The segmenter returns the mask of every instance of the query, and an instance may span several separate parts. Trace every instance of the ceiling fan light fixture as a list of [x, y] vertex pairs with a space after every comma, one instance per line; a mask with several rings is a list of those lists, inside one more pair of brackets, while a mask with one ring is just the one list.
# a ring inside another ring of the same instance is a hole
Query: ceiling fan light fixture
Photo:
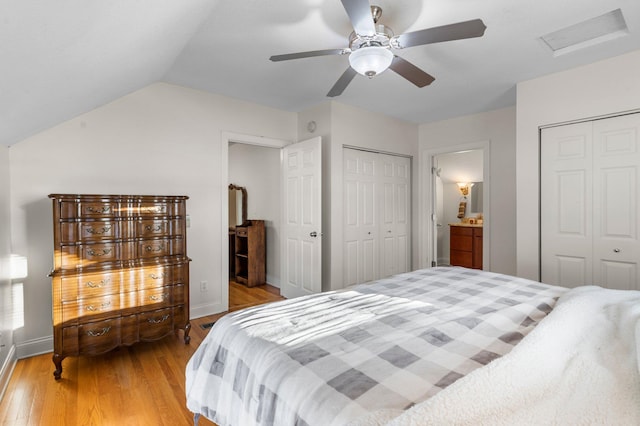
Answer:
[[394, 56], [392, 52], [388, 48], [379, 46], [365, 46], [353, 51], [349, 56], [349, 62], [351, 67], [360, 74], [371, 78], [389, 68], [393, 60]]

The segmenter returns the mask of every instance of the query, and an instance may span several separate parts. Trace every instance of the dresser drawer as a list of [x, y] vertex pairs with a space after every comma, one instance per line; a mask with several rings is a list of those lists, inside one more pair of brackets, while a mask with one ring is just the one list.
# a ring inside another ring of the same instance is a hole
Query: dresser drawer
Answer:
[[170, 236], [176, 232], [177, 228], [176, 221], [166, 219], [162, 219], [154, 220], [150, 219], [148, 220], [142, 220], [137, 223], [137, 236], [144, 237], [153, 237]]
[[158, 239], [154, 240], [145, 240], [138, 243], [138, 257], [143, 258], [165, 257], [177, 254], [175, 248], [175, 243], [173, 239]]
[[172, 303], [175, 305], [180, 305], [185, 303], [187, 297], [186, 286], [183, 284], [176, 284], [173, 286], [172, 295]]
[[138, 268], [136, 276], [136, 288], [139, 290], [169, 285], [173, 283], [172, 277], [171, 268], [167, 266], [147, 266], [149, 267]]
[[104, 202], [96, 201], [83, 201], [77, 202], [73, 200], [65, 200], [60, 202], [60, 216], [62, 219], [81, 218], [97, 218], [114, 217], [118, 215], [118, 203], [114, 201], [108, 201]]
[[116, 239], [120, 234], [119, 223], [114, 221], [94, 221], [92, 222], [62, 222], [60, 225], [60, 238], [62, 243], [66, 243], [80, 241], [98, 241], [108, 239]]
[[90, 266], [103, 262], [112, 262], [132, 259], [135, 253], [134, 243], [129, 242], [123, 242], [119, 243], [102, 243], [75, 245], [61, 245], [58, 262], [61, 269], [72, 269]]
[[78, 326], [78, 333], [79, 353], [82, 355], [91, 355], [100, 354], [113, 349], [120, 345], [120, 317], [108, 320], [83, 324]]
[[94, 273], [79, 275], [63, 276], [61, 279], [61, 293], [62, 301], [69, 301], [76, 300], [80, 298], [88, 298], [107, 295], [121, 292], [122, 276], [119, 272], [106, 272], [104, 273]]
[[172, 292], [173, 286], [165, 286], [156, 288], [144, 289], [138, 291], [138, 305], [142, 311], [154, 310], [172, 306]]
[[121, 307], [120, 301], [121, 297], [120, 294], [113, 294], [111, 295], [82, 299], [75, 301], [67, 302], [63, 302], [62, 313], [62, 318], [63, 322], [67, 323], [71, 321], [79, 321], [84, 322], [93, 321], [97, 318], [102, 317], [114, 316], [114, 312], [120, 311]]
[[173, 332], [173, 308], [167, 308], [143, 313], [139, 314], [139, 328], [140, 340], [156, 340]]
[[168, 216], [173, 214], [170, 210], [170, 204], [163, 202], [143, 202], [139, 204], [138, 213], [142, 216]]

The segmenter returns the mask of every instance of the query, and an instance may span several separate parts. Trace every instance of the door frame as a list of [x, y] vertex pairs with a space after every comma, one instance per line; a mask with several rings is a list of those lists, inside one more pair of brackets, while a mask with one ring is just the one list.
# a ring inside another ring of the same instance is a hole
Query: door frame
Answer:
[[433, 216], [435, 212], [435, 187], [436, 183], [432, 171], [433, 158], [439, 155], [448, 154], [469, 150], [483, 150], [483, 215], [489, 219], [483, 222], [483, 270], [491, 270], [490, 244], [491, 240], [491, 223], [492, 219], [490, 197], [491, 191], [490, 140], [482, 141], [429, 149], [425, 149], [420, 153], [422, 165], [419, 169], [419, 182], [424, 185], [420, 199], [420, 211], [425, 213], [419, 215], [419, 268], [431, 268], [432, 262], [437, 261], [437, 252], [434, 254], [434, 240], [438, 235], [434, 235]]
[[229, 276], [229, 243], [228, 230], [229, 226], [228, 209], [228, 183], [229, 176], [228, 151], [230, 143], [236, 143], [280, 149], [292, 143], [291, 141], [263, 137], [231, 132], [221, 131], [221, 155], [220, 180], [221, 184], [219, 188], [221, 203], [221, 220], [220, 227], [222, 234], [220, 250], [223, 266], [220, 270], [221, 296], [221, 303], [224, 311], [228, 311], [229, 307], [229, 288], [228, 284]]

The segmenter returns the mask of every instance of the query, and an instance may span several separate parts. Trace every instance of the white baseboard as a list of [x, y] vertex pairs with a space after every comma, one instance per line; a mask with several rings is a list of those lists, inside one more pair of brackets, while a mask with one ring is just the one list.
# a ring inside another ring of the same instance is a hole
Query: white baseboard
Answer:
[[213, 303], [211, 304], [204, 304], [195, 306], [191, 306], [190, 311], [190, 319], [193, 319], [216, 314], [227, 311], [227, 307], [224, 306], [220, 303]]
[[272, 286], [278, 288], [280, 288], [280, 278], [278, 277], [272, 276], [268, 274], [266, 276], [266, 282]]
[[16, 345], [17, 358], [21, 359], [52, 352], [53, 350], [53, 336], [47, 336], [45, 337], [39, 338], [25, 341]]
[[16, 349], [15, 345], [12, 345], [9, 350], [9, 352], [0, 370], [0, 400], [1, 402], [5, 392], [12, 374], [16, 365], [17, 361], [16, 353]]

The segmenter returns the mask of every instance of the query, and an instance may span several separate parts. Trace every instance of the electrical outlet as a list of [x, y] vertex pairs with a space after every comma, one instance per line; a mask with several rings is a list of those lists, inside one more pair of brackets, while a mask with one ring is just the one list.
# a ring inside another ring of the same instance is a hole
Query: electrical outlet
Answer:
[[202, 292], [206, 292], [207, 290], [207, 281], [201, 281], [200, 284], [200, 291]]

